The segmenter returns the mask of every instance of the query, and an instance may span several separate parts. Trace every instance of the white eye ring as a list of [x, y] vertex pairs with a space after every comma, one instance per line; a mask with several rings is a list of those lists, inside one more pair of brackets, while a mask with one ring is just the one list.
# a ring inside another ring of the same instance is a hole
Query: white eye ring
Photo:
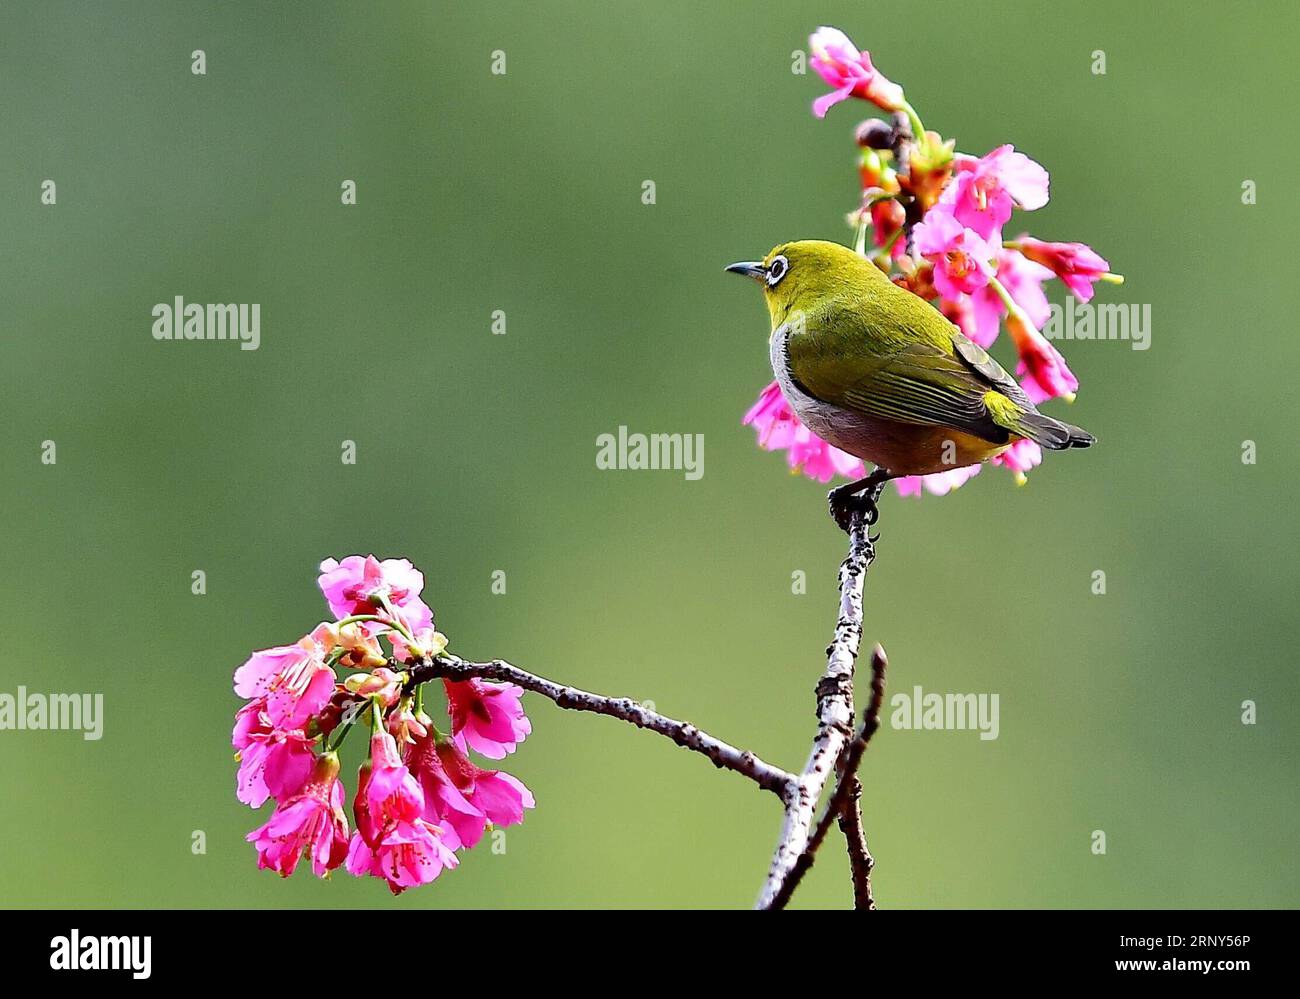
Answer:
[[766, 281], [767, 287], [775, 287], [783, 278], [788, 273], [789, 267], [789, 263], [786, 257], [782, 255], [774, 257], [768, 267], [768, 271]]

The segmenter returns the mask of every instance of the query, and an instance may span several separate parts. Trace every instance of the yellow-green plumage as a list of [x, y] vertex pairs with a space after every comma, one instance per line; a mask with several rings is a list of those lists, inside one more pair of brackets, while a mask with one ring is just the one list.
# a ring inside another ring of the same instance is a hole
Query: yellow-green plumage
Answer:
[[1053, 449], [1088, 446], [1094, 439], [1084, 431], [1039, 413], [1014, 380], [989, 355], [923, 299], [893, 284], [880, 270], [847, 247], [824, 241], [797, 241], [776, 247], [759, 263], [732, 266], [763, 281], [772, 327], [771, 360], [784, 395], [806, 425], [829, 443], [898, 475], [925, 474], [986, 460], [1023, 437]]

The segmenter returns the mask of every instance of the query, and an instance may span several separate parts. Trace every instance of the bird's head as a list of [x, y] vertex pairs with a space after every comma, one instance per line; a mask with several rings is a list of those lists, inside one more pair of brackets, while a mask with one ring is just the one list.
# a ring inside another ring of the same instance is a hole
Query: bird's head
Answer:
[[774, 329], [786, 321], [792, 312], [807, 312], [830, 296], [867, 288], [872, 282], [888, 280], [875, 266], [848, 247], [828, 241], [800, 240], [777, 245], [761, 261], [743, 261], [729, 265], [725, 270], [754, 278], [762, 287]]

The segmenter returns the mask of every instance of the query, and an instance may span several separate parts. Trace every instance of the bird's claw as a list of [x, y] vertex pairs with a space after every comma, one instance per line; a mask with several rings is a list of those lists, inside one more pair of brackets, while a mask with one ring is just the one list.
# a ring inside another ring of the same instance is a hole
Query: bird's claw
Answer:
[[879, 512], [876, 502], [877, 497], [872, 490], [857, 493], [843, 492], [841, 487], [828, 492], [828, 509], [833, 520], [846, 533], [850, 532], [853, 513], [861, 513], [866, 526], [873, 526], [878, 520]]

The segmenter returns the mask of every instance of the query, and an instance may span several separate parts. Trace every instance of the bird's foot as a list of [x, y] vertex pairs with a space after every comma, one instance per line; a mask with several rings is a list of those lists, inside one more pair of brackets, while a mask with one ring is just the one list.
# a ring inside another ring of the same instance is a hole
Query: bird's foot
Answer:
[[828, 509], [833, 520], [846, 533], [850, 532], [853, 513], [861, 513], [866, 525], [871, 526], [877, 522], [879, 513], [877, 504], [885, 484], [893, 476], [881, 469], [876, 469], [872, 474], [864, 478], [833, 489], [828, 494]]
[[842, 493], [839, 488], [828, 492], [828, 508], [831, 516], [840, 529], [847, 533], [850, 531], [853, 513], [861, 512], [867, 525], [873, 525], [878, 518], [878, 510], [874, 502], [864, 495], [853, 493]]

